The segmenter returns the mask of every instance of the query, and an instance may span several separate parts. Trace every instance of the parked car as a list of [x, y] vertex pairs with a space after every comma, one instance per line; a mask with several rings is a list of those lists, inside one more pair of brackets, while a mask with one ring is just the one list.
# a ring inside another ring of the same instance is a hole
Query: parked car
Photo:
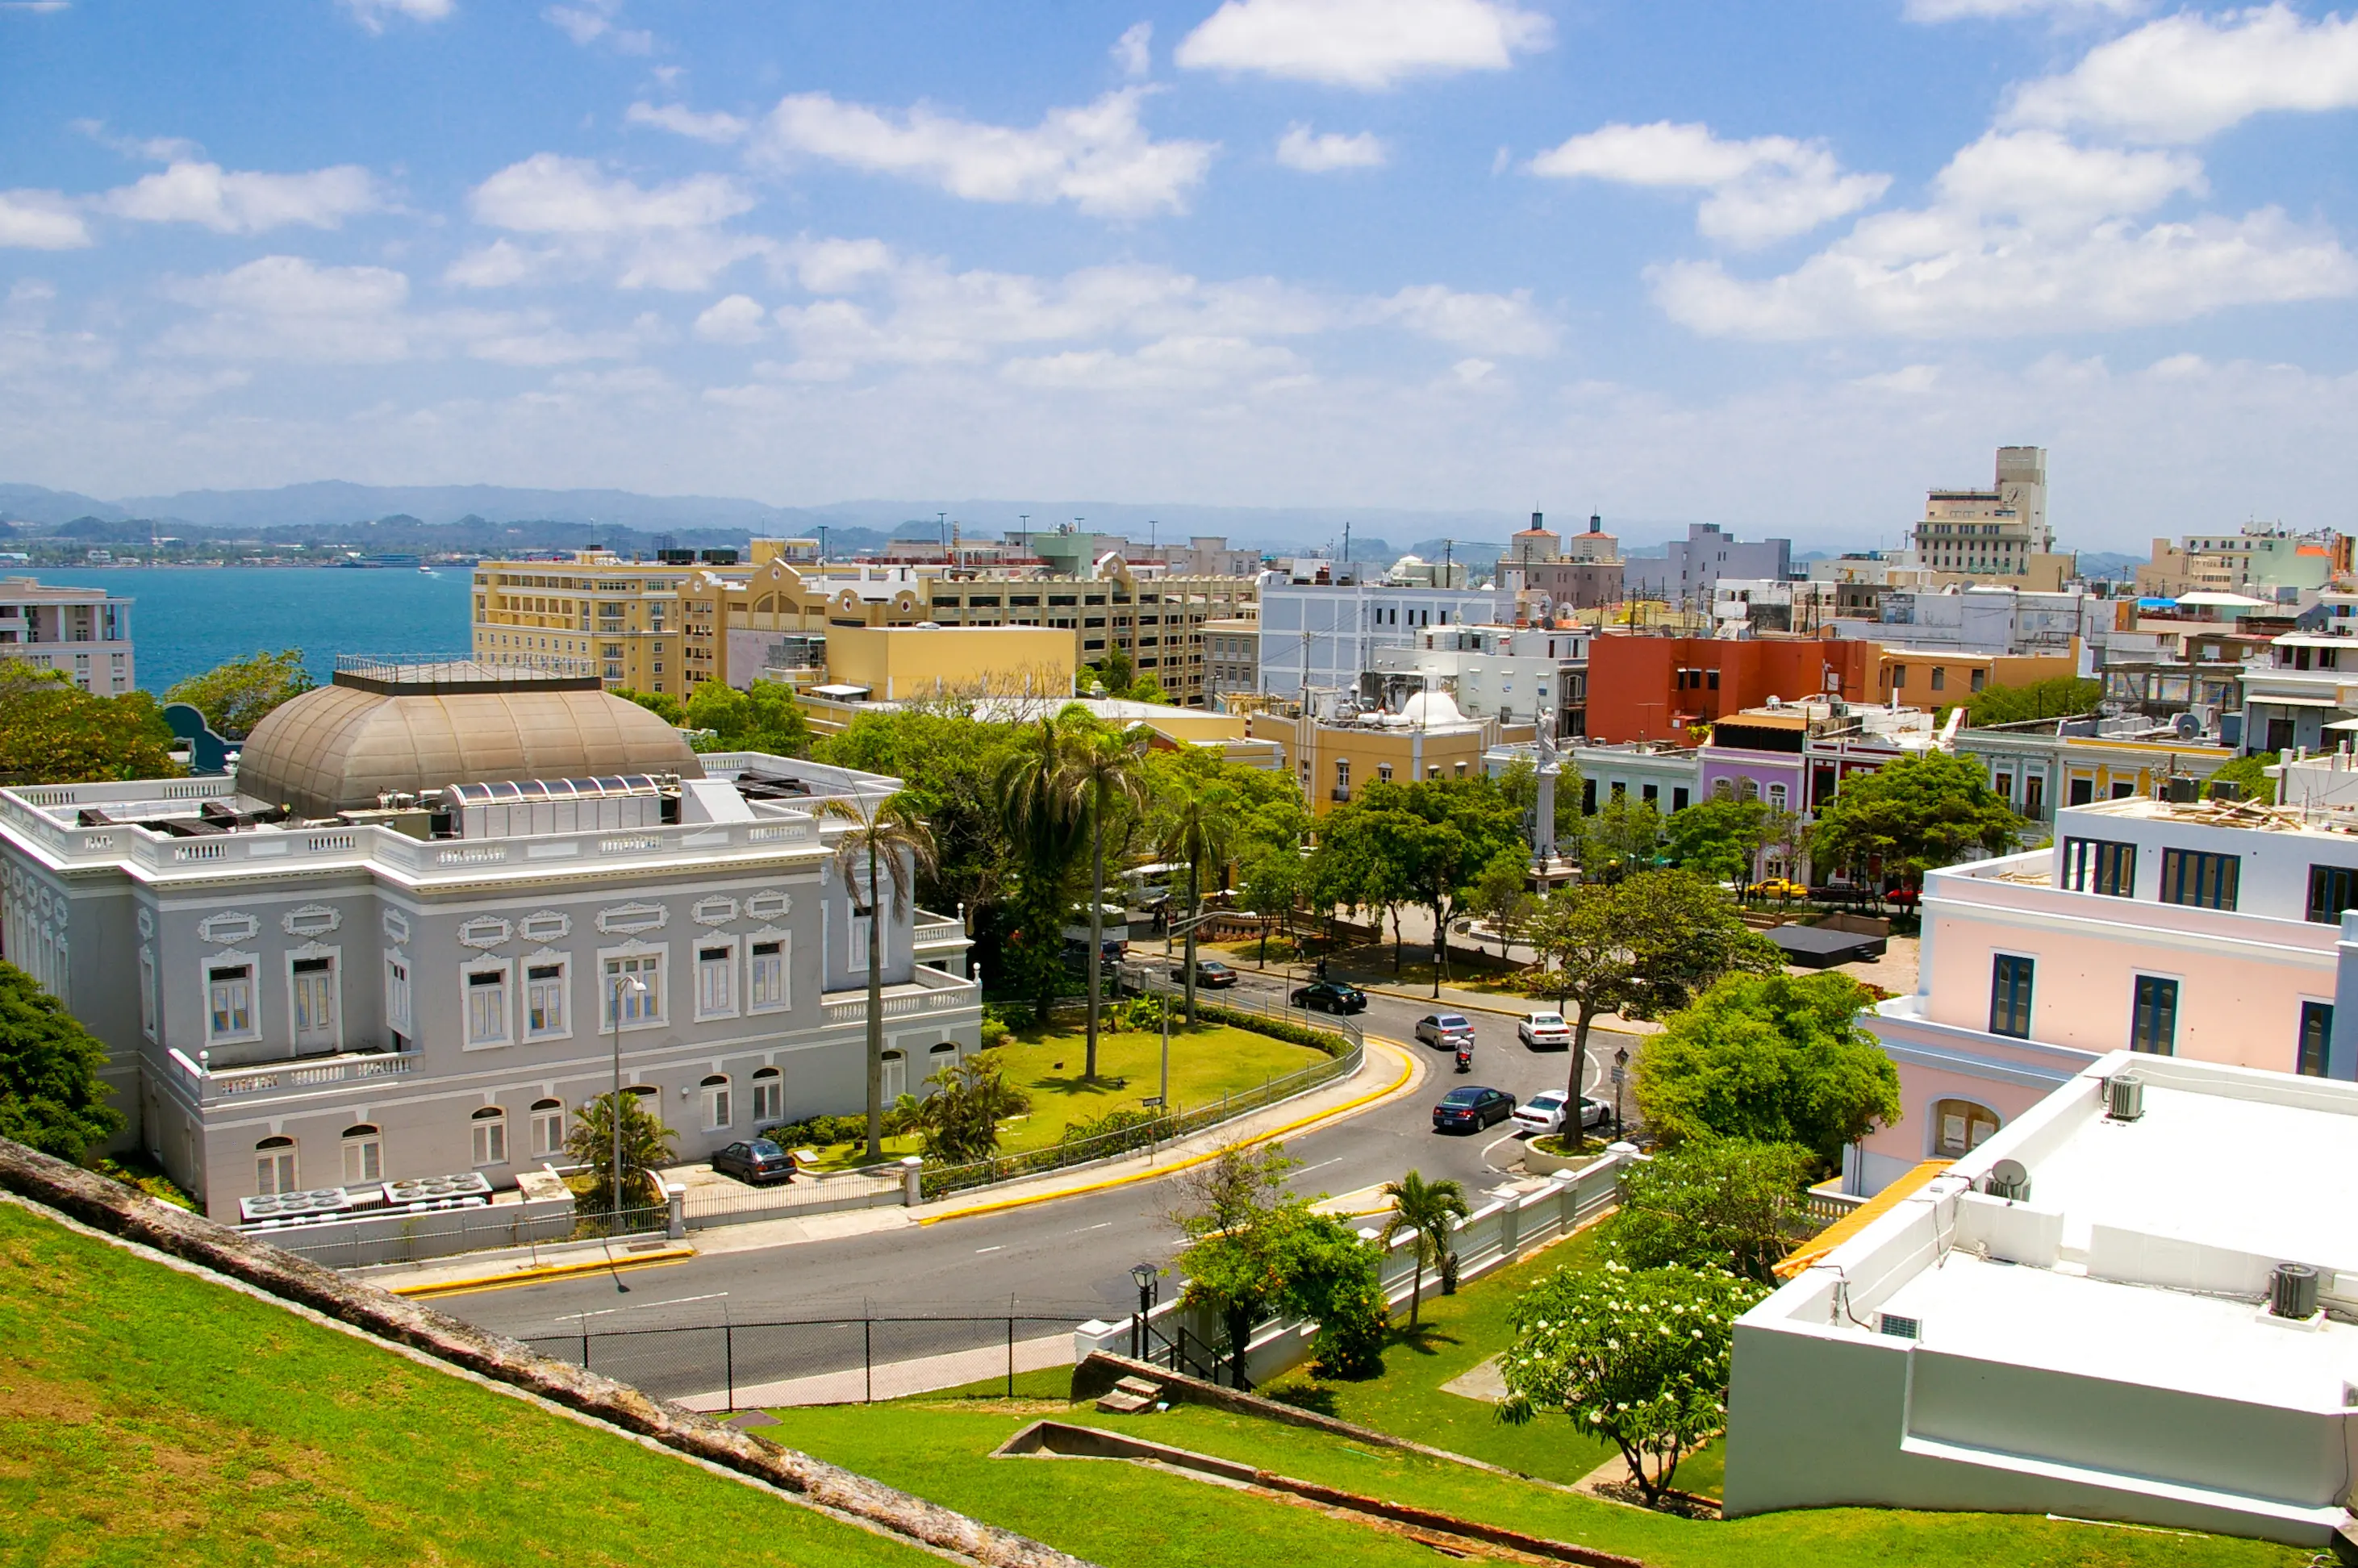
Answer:
[[1492, 1087], [1467, 1087], [1450, 1090], [1433, 1109], [1433, 1124], [1435, 1130], [1479, 1130], [1514, 1115], [1517, 1104], [1513, 1097]]
[[[1535, 1135], [1560, 1132], [1566, 1125], [1566, 1093], [1561, 1090], [1549, 1090], [1536, 1094], [1515, 1108], [1513, 1118], [1520, 1130]], [[1579, 1100], [1579, 1125], [1585, 1129], [1601, 1126], [1609, 1118], [1609, 1108], [1584, 1096]]]
[[1568, 1048], [1574, 1041], [1574, 1031], [1559, 1011], [1539, 1011], [1531, 1012], [1517, 1023], [1518, 1037], [1525, 1046], [1535, 1049]]
[[1807, 898], [1809, 891], [1804, 885], [1783, 877], [1774, 877], [1752, 884], [1748, 891], [1752, 896], [1768, 898], [1789, 899]]
[[1293, 989], [1290, 1000], [1293, 1006], [1344, 1014], [1364, 1011], [1368, 1004], [1366, 993], [1349, 983], [1331, 980], [1317, 980]]
[[1427, 1013], [1415, 1023], [1413, 1033], [1420, 1042], [1437, 1047], [1453, 1048], [1460, 1044], [1472, 1044], [1475, 1035], [1474, 1025], [1462, 1014], [1452, 1012]]
[[[1225, 964], [1216, 960], [1198, 960], [1195, 967], [1196, 983], [1200, 988], [1215, 988], [1232, 987], [1238, 984], [1239, 977], [1237, 971]], [[1170, 978], [1174, 982], [1184, 984], [1186, 969], [1183, 961], [1170, 969]]]
[[795, 1161], [784, 1148], [769, 1139], [759, 1138], [732, 1143], [712, 1156], [710, 1162], [715, 1173], [730, 1175], [754, 1185], [792, 1181]]

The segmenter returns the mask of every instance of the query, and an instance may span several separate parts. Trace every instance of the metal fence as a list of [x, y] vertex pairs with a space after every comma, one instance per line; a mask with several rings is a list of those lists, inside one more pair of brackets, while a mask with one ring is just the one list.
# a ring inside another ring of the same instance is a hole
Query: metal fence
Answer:
[[[1198, 1020], [1218, 1023], [1222, 1011], [1277, 1019], [1302, 1029], [1330, 1053], [1328, 1059], [1290, 1074], [1271, 1077], [1260, 1086], [1192, 1108], [1163, 1107], [1159, 1113], [1142, 1113], [1135, 1122], [1102, 1132], [964, 1165], [927, 1167], [921, 1174], [922, 1200], [929, 1202], [968, 1189], [1040, 1174], [1168, 1144], [1357, 1073], [1364, 1059], [1364, 1038], [1354, 1023], [1303, 1025], [1282, 1010], [1205, 1003], [1199, 999]], [[1124, 983], [1152, 994], [1164, 994], [1151, 978], [1124, 976]]]
[[416, 1215], [367, 1214], [326, 1224], [274, 1230], [248, 1227], [243, 1232], [328, 1268], [344, 1269], [495, 1249], [536, 1248], [574, 1241], [665, 1234], [670, 1212], [663, 1206], [626, 1209], [616, 1215], [580, 1212], [568, 1206], [517, 1204], [433, 1211]]
[[868, 1402], [985, 1383], [1011, 1394], [1016, 1374], [1074, 1361], [1073, 1330], [1088, 1314], [1062, 1315], [935, 1316], [854, 1315], [833, 1318], [613, 1330], [595, 1329], [585, 1316], [581, 1332], [524, 1340], [535, 1352], [633, 1385], [654, 1397], [708, 1410]]
[[713, 1183], [688, 1187], [684, 1196], [684, 1221], [691, 1228], [761, 1220], [788, 1218], [849, 1209], [903, 1205], [906, 1201], [904, 1175], [896, 1161], [876, 1169], [822, 1173], [797, 1172], [790, 1182], [761, 1188]]

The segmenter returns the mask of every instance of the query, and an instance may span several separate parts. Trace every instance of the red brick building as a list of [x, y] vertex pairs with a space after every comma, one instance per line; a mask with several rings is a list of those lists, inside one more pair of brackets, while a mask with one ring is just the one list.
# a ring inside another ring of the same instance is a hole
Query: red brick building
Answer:
[[1587, 736], [1593, 741], [1685, 741], [1687, 726], [1767, 704], [1771, 696], [1790, 701], [1831, 694], [1854, 701], [1880, 701], [1876, 675], [1882, 650], [1871, 643], [1829, 639], [1765, 637], [1728, 640], [1606, 633], [1591, 640], [1588, 670]]

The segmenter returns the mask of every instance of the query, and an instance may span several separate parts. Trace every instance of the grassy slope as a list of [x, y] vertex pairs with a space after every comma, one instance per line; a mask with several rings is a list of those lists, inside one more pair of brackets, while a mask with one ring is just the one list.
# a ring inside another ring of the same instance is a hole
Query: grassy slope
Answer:
[[834, 1565], [917, 1568], [931, 1557], [639, 1446], [55, 1226], [12, 1205], [0, 1205], [0, 1562], [53, 1564], [505, 1563]]

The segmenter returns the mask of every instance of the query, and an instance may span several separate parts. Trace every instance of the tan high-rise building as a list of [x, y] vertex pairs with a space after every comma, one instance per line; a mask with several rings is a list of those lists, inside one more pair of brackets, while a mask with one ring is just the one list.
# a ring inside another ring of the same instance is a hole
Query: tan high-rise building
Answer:
[[2053, 554], [2053, 535], [2046, 514], [2044, 448], [2008, 447], [1997, 449], [1994, 485], [1986, 489], [1929, 491], [1924, 517], [1912, 527], [1910, 541], [1916, 566], [1930, 571], [1958, 574], [1982, 579], [2043, 578]]

